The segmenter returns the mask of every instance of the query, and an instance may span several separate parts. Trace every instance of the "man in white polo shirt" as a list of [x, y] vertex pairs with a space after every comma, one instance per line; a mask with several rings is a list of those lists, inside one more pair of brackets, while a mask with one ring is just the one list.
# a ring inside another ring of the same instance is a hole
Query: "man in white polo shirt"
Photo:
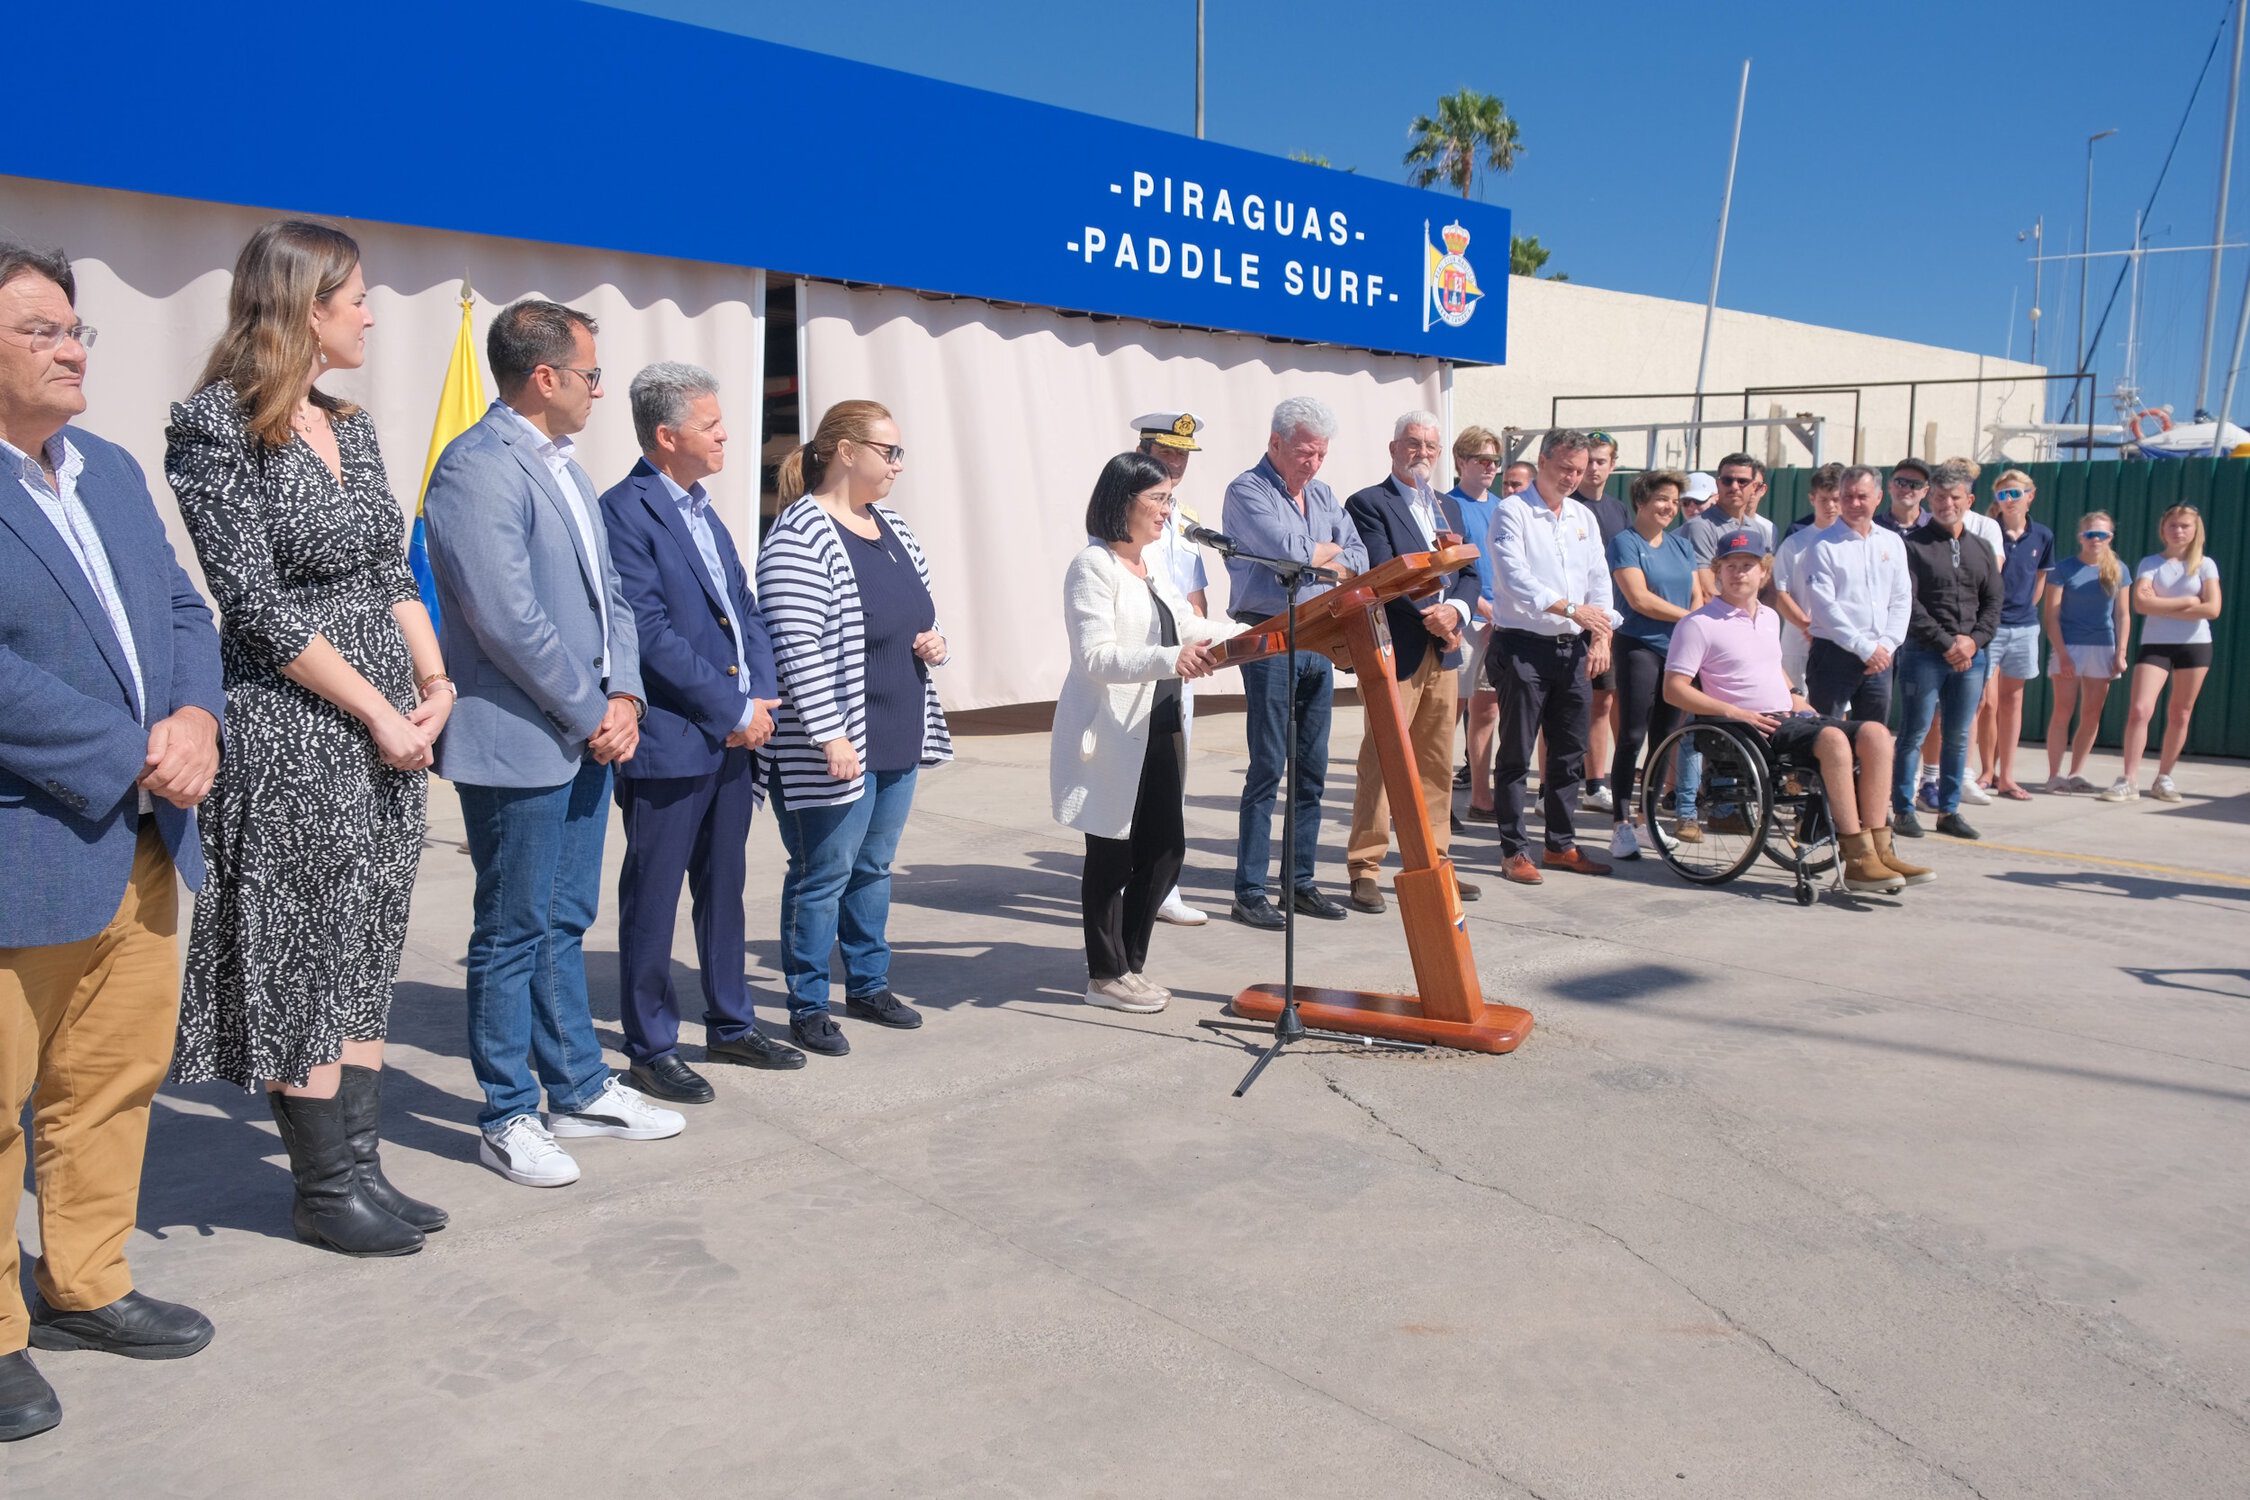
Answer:
[[1889, 817], [1892, 742], [1883, 722], [1823, 717], [1789, 689], [1782, 665], [1779, 614], [1757, 602], [1769, 564], [1762, 535], [1744, 527], [1721, 534], [1713, 556], [1719, 595], [1675, 625], [1665, 668], [1666, 700], [1690, 715], [1743, 723], [1763, 737], [1776, 765], [1819, 769], [1845, 863], [1844, 884], [1851, 891], [1888, 893], [1936, 879], [1933, 871], [1899, 861], [1891, 851]]

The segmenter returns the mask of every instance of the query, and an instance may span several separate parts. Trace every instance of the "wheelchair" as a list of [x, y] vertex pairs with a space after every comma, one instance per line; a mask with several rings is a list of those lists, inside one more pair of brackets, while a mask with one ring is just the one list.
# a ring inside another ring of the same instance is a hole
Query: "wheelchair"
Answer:
[[1689, 720], [1663, 739], [1646, 760], [1641, 813], [1648, 840], [1668, 867], [1689, 883], [1717, 887], [1741, 877], [1762, 855], [1790, 876], [1797, 904], [1809, 907], [1817, 897], [1816, 882], [1825, 874], [1834, 889], [1842, 889], [1838, 840], [1818, 765], [1809, 758], [1778, 762], [1763, 738], [1745, 726], [1721, 720]]

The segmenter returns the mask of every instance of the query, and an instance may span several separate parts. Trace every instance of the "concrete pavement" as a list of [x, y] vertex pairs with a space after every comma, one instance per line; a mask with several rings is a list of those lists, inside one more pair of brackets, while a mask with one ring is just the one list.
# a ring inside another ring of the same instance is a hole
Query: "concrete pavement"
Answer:
[[[55, 1433], [0, 1449], [0, 1494], [1359, 1496], [2241, 1496], [2250, 1436], [2250, 767], [2189, 765], [2182, 806], [2052, 798], [1976, 811], [1986, 844], [1920, 843], [1941, 880], [1898, 897], [1797, 908], [1767, 871], [1715, 892], [1687, 888], [1649, 859], [1611, 879], [1502, 885], [1487, 834], [1459, 838], [1455, 856], [1487, 892], [1468, 912], [1487, 994], [1530, 1006], [1538, 1029], [1514, 1056], [1387, 1055], [1310, 1045], [1233, 1101], [1246, 1046], [1195, 1027], [1241, 984], [1279, 978], [1279, 941], [1227, 923], [1159, 933], [1151, 971], [1181, 994], [1159, 1017], [1083, 1007], [1074, 841], [1047, 820], [1044, 734], [968, 733], [957, 764], [926, 779], [899, 858], [895, 983], [930, 1019], [904, 1035], [846, 1021], [855, 1052], [785, 1076], [710, 1068], [720, 1097], [670, 1143], [579, 1142], [584, 1181], [554, 1193], [515, 1188], [477, 1166], [459, 986], [471, 881], [452, 798], [440, 783], [394, 1018], [388, 1162], [394, 1180], [455, 1216], [418, 1257], [358, 1263], [294, 1243], [283, 1160], [262, 1102], [220, 1085], [167, 1091], [158, 1104], [133, 1263], [144, 1290], [203, 1307], [221, 1330], [205, 1354], [174, 1364], [38, 1355], [67, 1409]], [[1190, 774], [1190, 898], [1223, 913], [1243, 748], [1239, 716], [1201, 721]], [[1316, 982], [1411, 989], [1396, 915], [1303, 925], [1299, 973]], [[752, 982], [774, 1002], [779, 843], [762, 817], [752, 834]], [[1339, 711], [1324, 871], [1337, 889], [1357, 715]], [[589, 943], [598, 1028], [616, 1046], [614, 925], [610, 899]], [[694, 988], [685, 906], [676, 954]]]

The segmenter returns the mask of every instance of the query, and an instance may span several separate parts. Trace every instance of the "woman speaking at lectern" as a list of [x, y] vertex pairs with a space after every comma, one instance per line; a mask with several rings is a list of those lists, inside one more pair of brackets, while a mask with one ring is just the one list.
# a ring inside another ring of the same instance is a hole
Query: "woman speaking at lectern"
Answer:
[[1216, 669], [1211, 645], [1241, 631], [1241, 626], [1200, 617], [1142, 554], [1161, 537], [1173, 504], [1173, 481], [1164, 467], [1142, 453], [1124, 453], [1107, 462], [1085, 512], [1089, 543], [1066, 570], [1064, 603], [1071, 664], [1055, 712], [1050, 751], [1050, 778], [1055, 818], [1086, 836], [1081, 898], [1088, 967], [1087, 1003], [1130, 1012], [1160, 1012], [1171, 995], [1143, 974], [1158, 907], [1174, 885], [1184, 858], [1183, 786], [1185, 757], [1180, 686]]

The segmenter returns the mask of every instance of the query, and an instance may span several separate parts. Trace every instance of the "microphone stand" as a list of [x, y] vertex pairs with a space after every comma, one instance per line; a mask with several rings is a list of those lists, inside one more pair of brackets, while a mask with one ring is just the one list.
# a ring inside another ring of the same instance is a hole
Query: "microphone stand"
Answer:
[[[1232, 1094], [1242, 1098], [1269, 1063], [1290, 1043], [1312, 1039], [1415, 1052], [1426, 1050], [1423, 1045], [1305, 1027], [1298, 1013], [1294, 969], [1297, 908], [1294, 866], [1299, 705], [1295, 691], [1297, 679], [1297, 621], [1300, 589], [1305, 579], [1333, 583], [1342, 581], [1338, 571], [1288, 559], [1251, 555], [1232, 545], [1214, 546], [1227, 557], [1267, 568], [1285, 588], [1287, 601], [1286, 701], [1288, 706], [1282, 787], [1284, 813], [1282, 867], [1285, 872], [1283, 1006], [1271, 1029], [1272, 1042], [1261, 1052]], [[1197, 1024], [1209, 1030], [1264, 1031], [1257, 1024], [1204, 1018]]]

